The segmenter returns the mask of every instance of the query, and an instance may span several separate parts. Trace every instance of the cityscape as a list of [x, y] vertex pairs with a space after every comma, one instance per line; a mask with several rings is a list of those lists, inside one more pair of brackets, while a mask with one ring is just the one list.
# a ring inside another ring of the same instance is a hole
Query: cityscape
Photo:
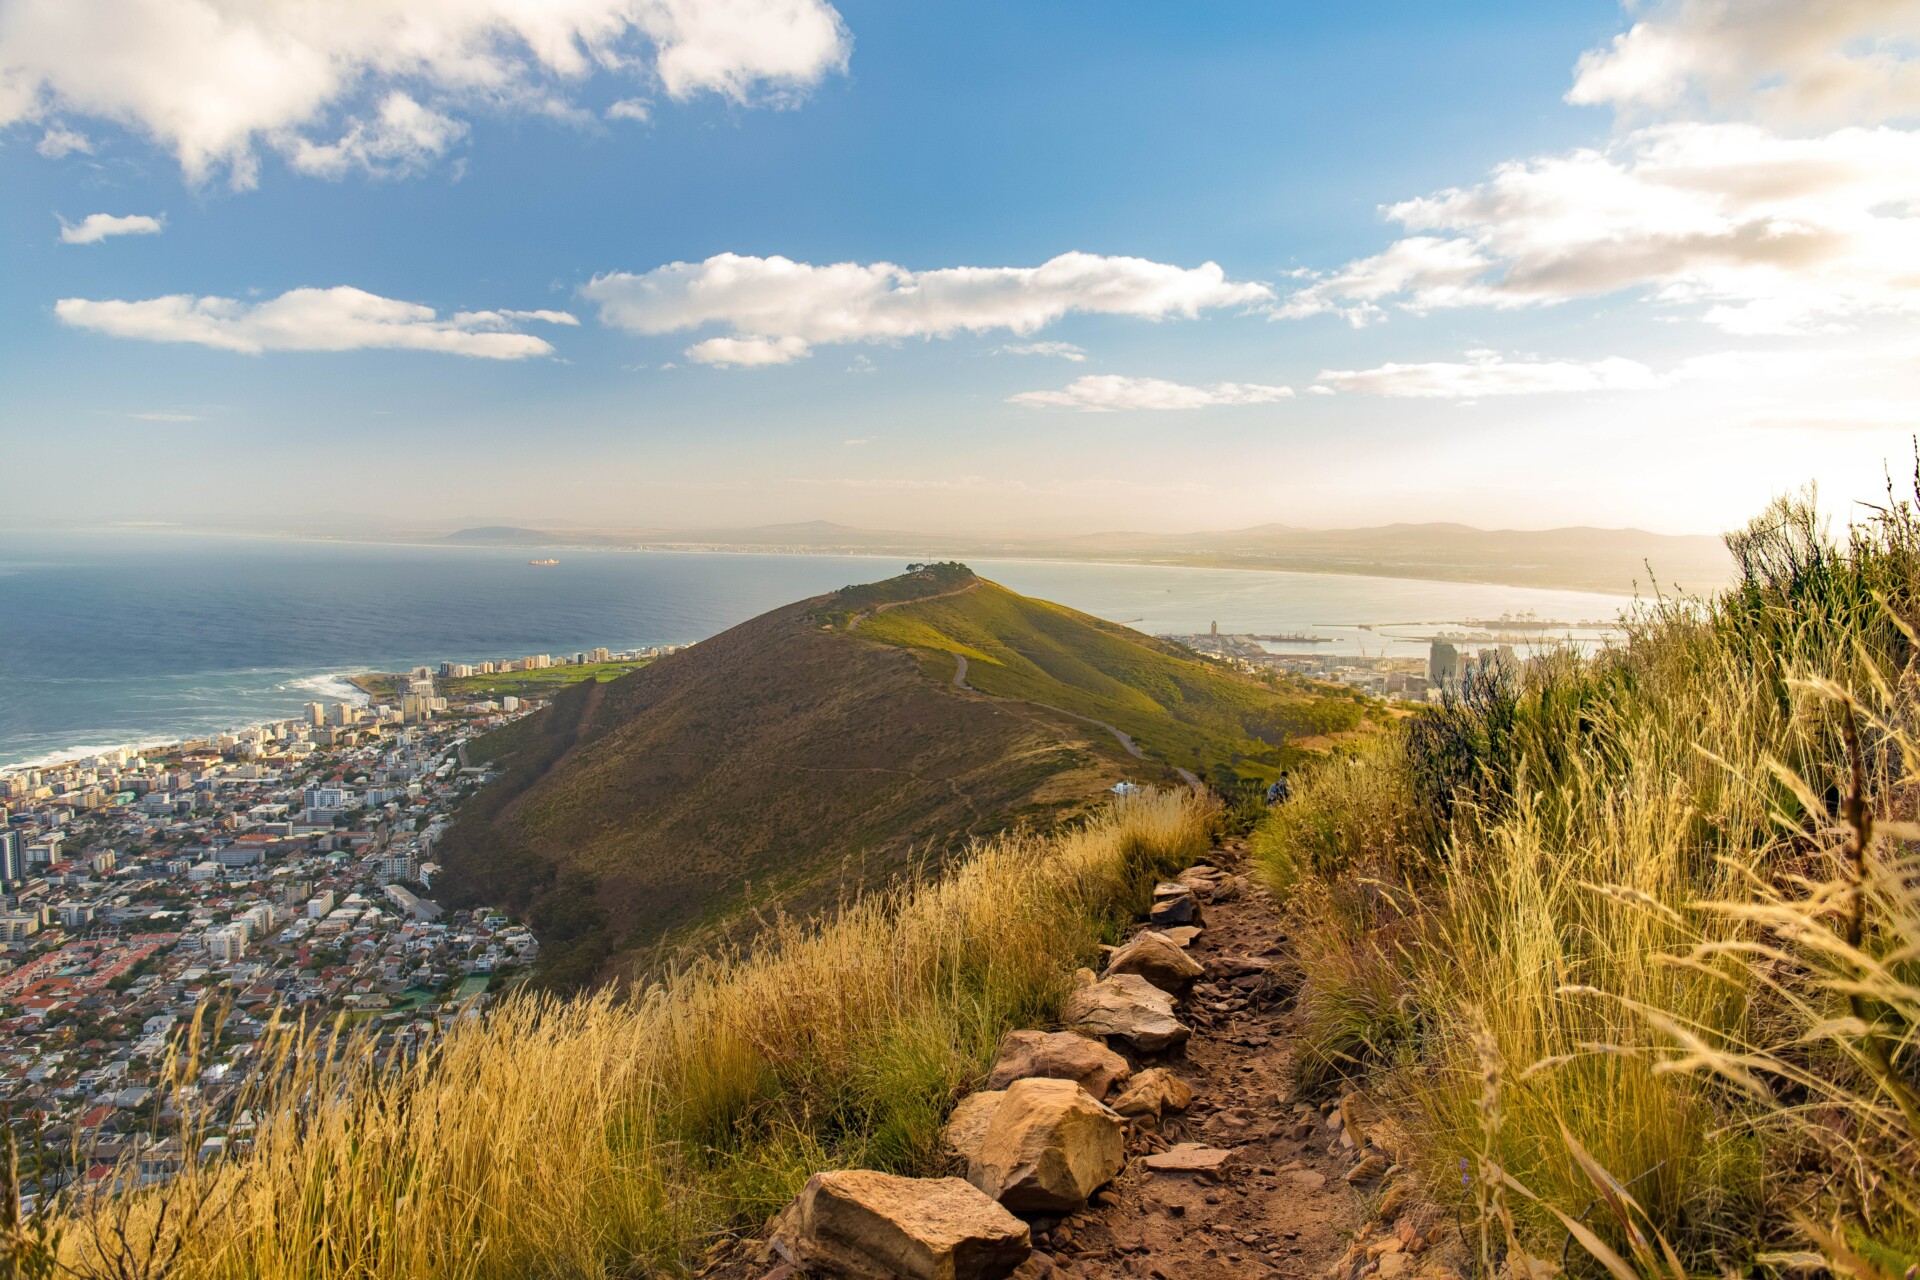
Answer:
[[199, 1071], [209, 1153], [226, 1141], [222, 1100], [240, 1096], [258, 1043], [272, 1023], [338, 1027], [376, 1050], [411, 1059], [462, 1016], [478, 1016], [502, 992], [524, 981], [540, 951], [533, 932], [501, 910], [444, 910], [432, 899], [435, 845], [460, 804], [490, 777], [467, 758], [469, 740], [544, 707], [540, 697], [465, 695], [459, 686], [478, 678], [590, 664], [641, 664], [684, 646], [440, 664], [393, 677], [357, 677], [386, 696], [306, 705], [304, 716], [154, 749], [119, 748], [57, 764], [0, 771], [0, 1101], [20, 1143], [30, 1139], [41, 1154], [26, 1202], [79, 1178], [163, 1180], [180, 1167], [180, 1118], [164, 1091], [168, 1063], [197, 1023], [217, 1034]]

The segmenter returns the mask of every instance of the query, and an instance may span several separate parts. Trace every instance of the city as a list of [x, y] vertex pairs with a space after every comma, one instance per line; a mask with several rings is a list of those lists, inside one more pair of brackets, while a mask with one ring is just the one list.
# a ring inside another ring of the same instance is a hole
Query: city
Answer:
[[[407, 1061], [459, 1017], [479, 1014], [499, 992], [524, 979], [539, 951], [530, 929], [487, 908], [446, 912], [431, 898], [435, 844], [457, 808], [489, 775], [465, 756], [470, 739], [546, 705], [537, 697], [467, 695], [468, 678], [590, 664], [644, 663], [667, 649], [442, 664], [446, 689], [426, 666], [401, 676], [356, 677], [356, 685], [393, 691], [362, 704], [309, 702], [305, 716], [160, 748], [112, 750], [59, 764], [0, 771], [0, 1057], [0, 1101], [18, 1138], [40, 1150], [28, 1199], [79, 1178], [163, 1180], [179, 1167], [180, 1114], [164, 1093], [168, 1061], [197, 1021], [212, 1035], [198, 1067], [203, 1108], [212, 1116], [245, 1085], [256, 1046], [271, 1024], [339, 1027]], [[217, 1149], [227, 1138], [218, 1120], [200, 1138]]]

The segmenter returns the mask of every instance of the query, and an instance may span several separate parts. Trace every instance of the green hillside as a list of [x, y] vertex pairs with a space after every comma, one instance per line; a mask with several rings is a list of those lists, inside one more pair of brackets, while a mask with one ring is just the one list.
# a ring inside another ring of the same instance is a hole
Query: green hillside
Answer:
[[[1045, 830], [1090, 811], [1120, 779], [1180, 786], [1182, 769], [1220, 780], [1271, 773], [1294, 752], [1289, 739], [1352, 727], [1362, 715], [1353, 699], [1292, 684], [1268, 686], [1122, 628], [982, 582], [963, 566], [947, 563], [778, 609], [610, 683], [578, 683], [555, 694], [551, 707], [470, 745], [469, 758], [491, 762], [498, 776], [462, 810], [441, 845], [443, 899], [454, 906], [501, 902], [526, 915], [543, 941], [543, 980], [569, 987], [629, 966], [628, 953], [741, 935], [778, 912], [810, 913], [903, 875], [937, 867], [976, 840], [1019, 826]], [[972, 689], [955, 686], [955, 652], [969, 657]], [[1137, 738], [1140, 757], [1092, 719]]]
[[1303, 754], [1295, 744], [1300, 738], [1354, 730], [1364, 719], [1363, 701], [1343, 691], [1282, 678], [1264, 681], [1195, 657], [1183, 648], [1047, 601], [1024, 597], [991, 582], [979, 579], [962, 593], [887, 607], [855, 624], [860, 636], [917, 651], [929, 675], [951, 681], [956, 669], [955, 654], [967, 659], [966, 684], [986, 694], [1055, 707], [1116, 726], [1130, 735], [1149, 757], [1220, 782], [1235, 777], [1268, 779]]

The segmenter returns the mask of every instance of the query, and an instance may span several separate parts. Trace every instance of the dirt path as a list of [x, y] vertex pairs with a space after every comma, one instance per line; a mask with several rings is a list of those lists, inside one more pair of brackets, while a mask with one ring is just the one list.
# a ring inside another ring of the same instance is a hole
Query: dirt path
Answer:
[[[1113, 724], [1055, 706], [1025, 699], [1002, 699], [1006, 701], [1020, 701], [1100, 728], [1111, 734], [1130, 755], [1143, 761], [1147, 758], [1131, 736]], [[956, 689], [986, 697], [1000, 697], [969, 685], [967, 680], [968, 662], [964, 655], [955, 652], [956, 670], [953, 680]], [[1197, 790], [1201, 788], [1200, 780], [1189, 770], [1176, 766], [1168, 766], [1191, 787]]]
[[970, 592], [981, 584], [977, 580], [965, 586], [937, 594], [883, 603], [870, 610], [864, 611], [855, 615], [848, 621], [847, 631], [855, 631], [866, 620], [873, 615], [906, 605], [921, 604]]
[[[1194, 1030], [1183, 1054], [1163, 1062], [1192, 1087], [1196, 1100], [1185, 1114], [1164, 1119], [1159, 1132], [1136, 1137], [1127, 1171], [1089, 1207], [1046, 1235], [1043, 1246], [1060, 1280], [1112, 1280], [1119, 1277], [1154, 1277], [1160, 1280], [1250, 1280], [1257, 1277], [1320, 1278], [1347, 1248], [1350, 1234], [1361, 1220], [1362, 1196], [1342, 1179], [1354, 1160], [1320, 1112], [1293, 1103], [1287, 1074], [1296, 1036], [1289, 1024], [1290, 984], [1278, 975], [1285, 971], [1282, 916], [1270, 896], [1235, 879], [1244, 852], [1232, 846], [1214, 851], [1208, 860], [1225, 872], [1220, 898], [1205, 907], [1205, 929], [1188, 950], [1208, 970], [1178, 1013]], [[1234, 1153], [1217, 1174], [1155, 1173], [1143, 1167], [1148, 1152], [1176, 1142], [1199, 1142]], [[1273, 966], [1270, 972], [1235, 973], [1262, 963]]]

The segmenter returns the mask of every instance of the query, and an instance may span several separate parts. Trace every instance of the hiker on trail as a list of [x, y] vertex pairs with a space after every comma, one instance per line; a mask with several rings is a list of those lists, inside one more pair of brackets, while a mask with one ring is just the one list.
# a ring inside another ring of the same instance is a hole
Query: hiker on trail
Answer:
[[1288, 773], [1283, 771], [1267, 790], [1265, 796], [1265, 802], [1269, 808], [1287, 802], [1291, 797], [1291, 786]]

